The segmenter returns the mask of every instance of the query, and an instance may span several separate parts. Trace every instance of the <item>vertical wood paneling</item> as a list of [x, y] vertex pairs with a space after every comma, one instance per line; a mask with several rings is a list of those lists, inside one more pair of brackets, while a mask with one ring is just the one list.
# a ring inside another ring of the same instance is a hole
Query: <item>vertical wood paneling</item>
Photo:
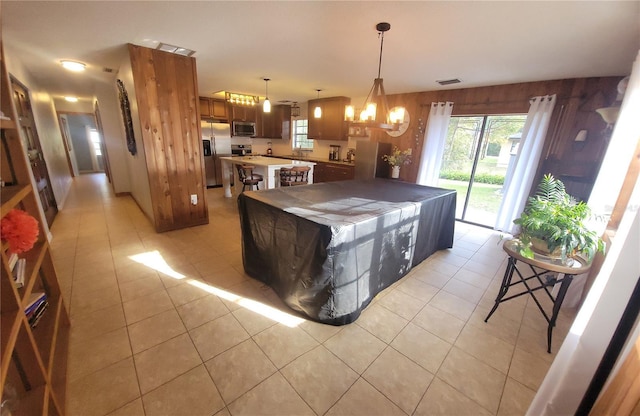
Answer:
[[[608, 139], [600, 134], [606, 126], [594, 109], [612, 105], [616, 96], [616, 86], [621, 77], [554, 80], [474, 88], [431, 91], [392, 95], [388, 97], [391, 106], [402, 105], [409, 111], [411, 122], [407, 131], [401, 137], [393, 138], [382, 132], [372, 132], [371, 141], [391, 142], [402, 149], [413, 148], [413, 164], [401, 168], [400, 179], [412, 182], [416, 180], [431, 102], [454, 101], [453, 115], [526, 114], [529, 109], [529, 98], [536, 96], [557, 94], [557, 101], [551, 120], [543, 151], [543, 158], [538, 166], [535, 185], [544, 173], [551, 173], [564, 181], [568, 191], [579, 199], [587, 199], [608, 144]], [[588, 131], [587, 142], [577, 144], [573, 139], [582, 128]], [[420, 118], [423, 126], [422, 133], [418, 129]]]
[[[204, 184], [203, 162], [201, 150], [200, 126], [198, 122], [198, 101], [195, 59], [167, 53], [129, 44], [136, 93], [150, 184], [151, 197], [154, 209], [156, 230], [160, 232], [208, 223], [208, 214]], [[198, 195], [198, 204], [194, 206], [189, 202], [192, 194]]]

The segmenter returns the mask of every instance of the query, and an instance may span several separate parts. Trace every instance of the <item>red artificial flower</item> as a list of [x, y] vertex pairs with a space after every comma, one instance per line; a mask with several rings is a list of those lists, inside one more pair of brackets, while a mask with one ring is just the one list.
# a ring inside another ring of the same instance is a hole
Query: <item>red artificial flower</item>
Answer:
[[8, 242], [10, 252], [18, 254], [30, 250], [36, 241], [39, 233], [38, 222], [36, 219], [24, 211], [17, 209], [13, 209], [0, 221], [0, 237]]

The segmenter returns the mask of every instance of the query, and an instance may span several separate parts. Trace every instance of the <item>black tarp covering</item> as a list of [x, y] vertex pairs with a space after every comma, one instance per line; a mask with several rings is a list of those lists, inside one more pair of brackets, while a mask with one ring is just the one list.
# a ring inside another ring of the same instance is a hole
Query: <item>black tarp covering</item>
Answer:
[[402, 277], [413, 267], [438, 250], [452, 247], [453, 242], [456, 195], [455, 191], [423, 186], [387, 179], [332, 182], [243, 193], [238, 198], [238, 203], [242, 234], [242, 248], [244, 268], [247, 274], [269, 285], [288, 306], [313, 320], [334, 325], [343, 325], [354, 321], [376, 294]]

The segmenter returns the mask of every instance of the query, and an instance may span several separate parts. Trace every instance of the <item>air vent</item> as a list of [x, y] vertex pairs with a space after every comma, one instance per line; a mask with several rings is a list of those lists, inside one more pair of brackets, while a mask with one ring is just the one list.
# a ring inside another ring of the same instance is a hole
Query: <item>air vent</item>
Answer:
[[461, 82], [462, 81], [456, 78], [455, 79], [441, 80], [437, 80], [436, 82], [441, 85], [447, 85], [456, 84]]
[[159, 43], [156, 49], [163, 51], [180, 55], [189, 57], [193, 55], [195, 51], [185, 48], [168, 44], [163, 43]]
[[103, 70], [103, 72], [108, 73], [113, 73], [114, 69], [112, 68], [104, 67]]

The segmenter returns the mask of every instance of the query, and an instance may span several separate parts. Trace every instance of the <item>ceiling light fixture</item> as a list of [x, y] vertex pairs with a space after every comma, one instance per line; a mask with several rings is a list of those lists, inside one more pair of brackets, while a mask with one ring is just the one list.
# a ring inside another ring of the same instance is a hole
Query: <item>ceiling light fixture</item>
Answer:
[[[385, 22], [377, 23], [376, 27], [380, 41], [380, 49], [378, 71], [378, 76], [374, 81], [373, 86], [365, 100], [362, 111], [358, 120], [355, 119], [355, 111], [354, 107], [350, 105], [345, 108], [345, 120], [351, 125], [355, 127], [362, 127], [387, 131], [398, 131], [405, 117], [405, 109], [402, 107], [396, 107], [390, 112], [383, 84], [383, 80], [380, 76], [381, 72], [381, 68], [384, 33], [390, 29], [390, 24]], [[385, 118], [383, 122], [377, 122], [377, 104], [380, 103]]]
[[297, 104], [297, 102], [293, 102], [293, 104], [291, 107], [291, 115], [292, 117], [296, 117], [300, 116], [301, 112], [300, 114], [301, 109], [300, 108]]
[[[320, 106], [318, 104], [314, 109], [314, 118], [321, 118], [322, 116], [322, 110]], [[319, 95], [320, 91], [323, 91], [320, 89], [316, 89], [317, 93], [317, 99], [319, 99]]]
[[87, 65], [81, 62], [68, 60], [61, 60], [60, 62], [63, 67], [68, 70], [75, 72], [81, 72], [85, 70], [86, 66]]
[[78, 98], [74, 96], [65, 96], [64, 99], [69, 102], [78, 102]]
[[271, 104], [268, 97], [268, 82], [271, 80], [268, 78], [263, 78], [263, 79], [265, 82], [266, 91], [265, 100], [263, 104], [263, 112], [266, 113], [270, 113], [271, 111]]
[[229, 92], [225, 92], [225, 97], [226, 101], [232, 104], [237, 105], [241, 105], [254, 106], [259, 103], [259, 98], [256, 96], [249, 95]]

